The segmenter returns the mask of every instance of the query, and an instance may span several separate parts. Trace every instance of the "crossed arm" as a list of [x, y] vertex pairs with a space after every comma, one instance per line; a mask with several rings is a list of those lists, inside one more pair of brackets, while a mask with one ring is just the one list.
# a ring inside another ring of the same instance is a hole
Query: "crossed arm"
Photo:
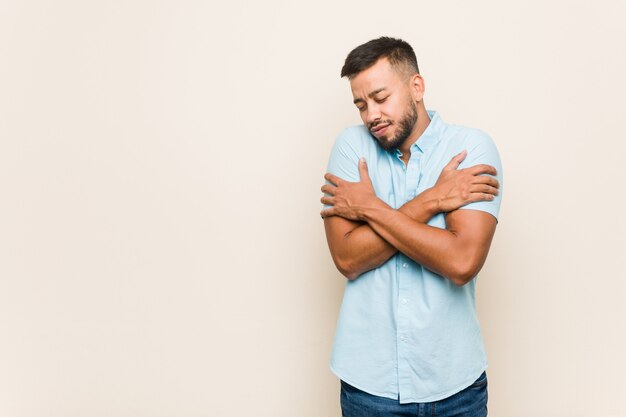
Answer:
[[[456, 285], [463, 285], [473, 278], [484, 264], [496, 226], [496, 219], [488, 213], [472, 210], [455, 210], [474, 201], [492, 200], [498, 192], [499, 183], [495, 178], [481, 174], [496, 175], [495, 168], [488, 165], [480, 165], [460, 170], [456, 170], [465, 157], [465, 151], [452, 159], [442, 172], [435, 186], [425, 191], [395, 211], [375, 195], [364, 160], [359, 161], [360, 182], [345, 181], [331, 174], [326, 174], [325, 178], [332, 183], [322, 186], [322, 191], [329, 195], [321, 198], [322, 203], [333, 206], [321, 213], [324, 218], [326, 234], [332, 257], [339, 271], [349, 279], [355, 279], [364, 272], [380, 266], [398, 251], [431, 270], [449, 279]], [[446, 212], [446, 229], [428, 226], [426, 222], [436, 214]]]

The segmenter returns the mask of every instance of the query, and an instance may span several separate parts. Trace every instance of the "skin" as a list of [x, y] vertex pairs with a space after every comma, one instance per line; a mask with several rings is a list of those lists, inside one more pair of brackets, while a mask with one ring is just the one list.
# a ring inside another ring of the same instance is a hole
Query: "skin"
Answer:
[[[456, 169], [466, 156], [465, 151], [454, 157], [441, 173], [435, 186], [425, 191], [398, 209], [393, 209], [375, 195], [364, 158], [359, 162], [360, 182], [348, 182], [327, 172], [325, 179], [331, 182], [320, 189], [329, 196], [321, 197], [321, 202], [333, 206], [321, 213], [331, 254], [339, 271], [350, 280], [355, 279], [363, 273], [381, 265], [399, 251], [425, 267], [448, 279], [456, 285], [464, 285], [477, 275], [487, 256], [497, 223], [493, 216], [481, 211], [456, 209], [474, 201], [492, 200], [498, 192], [499, 184], [495, 178], [483, 174], [496, 175], [496, 169], [488, 165], [480, 165], [460, 170]], [[350, 80], [354, 100], [364, 124], [383, 147], [397, 141], [398, 133], [402, 131], [402, 121], [410, 118], [413, 107], [417, 115], [417, 120], [405, 141], [396, 145], [402, 154], [402, 160], [406, 164], [410, 157], [410, 148], [419, 138], [430, 122], [423, 102], [424, 82], [419, 74], [406, 74], [393, 68], [385, 57]], [[446, 212], [446, 230], [426, 225], [434, 215], [441, 212]]]

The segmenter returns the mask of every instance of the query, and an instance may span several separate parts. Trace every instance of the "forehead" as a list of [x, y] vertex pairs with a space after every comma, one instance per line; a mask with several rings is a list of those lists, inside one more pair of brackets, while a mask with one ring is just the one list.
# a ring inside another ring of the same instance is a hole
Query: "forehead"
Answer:
[[399, 86], [402, 82], [402, 78], [396, 69], [394, 69], [386, 58], [380, 58], [375, 64], [359, 73], [350, 80], [350, 84], [352, 93], [355, 98], [359, 97], [366, 96], [373, 91], [383, 88], [390, 88]]

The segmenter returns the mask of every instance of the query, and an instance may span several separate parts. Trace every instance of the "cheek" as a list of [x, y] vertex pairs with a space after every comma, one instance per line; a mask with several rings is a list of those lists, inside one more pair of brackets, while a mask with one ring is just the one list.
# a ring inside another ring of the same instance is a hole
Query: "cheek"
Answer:
[[[396, 99], [391, 102], [389, 102], [385, 109], [386, 113], [388, 114], [391, 119], [397, 120], [401, 118], [405, 106], [401, 105], [398, 99]], [[406, 104], [406, 102], [403, 103]]]

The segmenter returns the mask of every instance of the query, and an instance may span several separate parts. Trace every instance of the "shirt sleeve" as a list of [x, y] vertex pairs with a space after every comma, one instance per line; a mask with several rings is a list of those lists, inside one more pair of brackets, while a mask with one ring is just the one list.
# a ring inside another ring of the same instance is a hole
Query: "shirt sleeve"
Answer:
[[465, 145], [468, 154], [465, 160], [460, 164], [459, 169], [465, 168], [480, 164], [486, 164], [494, 166], [497, 171], [496, 178], [500, 183], [499, 194], [491, 201], [483, 201], [471, 203], [459, 209], [463, 209], [478, 210], [488, 212], [498, 219], [503, 192], [504, 187], [502, 165], [498, 151], [492, 139], [485, 133], [478, 131], [467, 138]]
[[[358, 167], [358, 161], [360, 157], [360, 152], [356, 149], [358, 148], [356, 138], [349, 129], [346, 129], [339, 134], [331, 151], [327, 167], [327, 172], [337, 176], [344, 180], [352, 182], [358, 182], [360, 178]], [[330, 205], [324, 205], [324, 209], [330, 208]], [[331, 184], [327, 180], [326, 184]]]

